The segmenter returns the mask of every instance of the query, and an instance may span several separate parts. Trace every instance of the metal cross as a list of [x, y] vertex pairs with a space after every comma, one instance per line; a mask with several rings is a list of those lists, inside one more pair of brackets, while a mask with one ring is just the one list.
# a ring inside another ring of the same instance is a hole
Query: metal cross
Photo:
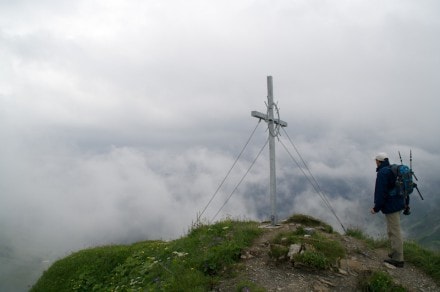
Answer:
[[276, 225], [278, 220], [277, 216], [276, 205], [276, 179], [275, 156], [275, 142], [274, 138], [278, 135], [278, 132], [275, 132], [275, 125], [283, 127], [287, 127], [287, 123], [279, 119], [274, 119], [274, 108], [276, 105], [273, 101], [273, 87], [272, 76], [267, 76], [268, 99], [267, 110], [267, 114], [262, 113], [257, 111], [252, 111], [250, 116], [264, 120], [268, 123], [269, 133], [269, 141], [270, 163], [270, 190], [271, 212], [271, 225], [274, 226]]

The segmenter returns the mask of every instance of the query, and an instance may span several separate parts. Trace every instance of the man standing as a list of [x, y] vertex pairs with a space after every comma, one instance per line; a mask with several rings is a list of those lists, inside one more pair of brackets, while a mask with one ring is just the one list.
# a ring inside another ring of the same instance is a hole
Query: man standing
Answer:
[[391, 169], [387, 153], [379, 153], [375, 158], [377, 167], [376, 171], [377, 173], [374, 197], [374, 206], [371, 210], [372, 215], [381, 211], [385, 214], [387, 225], [387, 232], [391, 245], [391, 252], [388, 259], [383, 260], [386, 262], [400, 268], [404, 266], [403, 249], [403, 240], [401, 235], [400, 220], [400, 213], [405, 207], [403, 196], [397, 195], [391, 196], [390, 193], [395, 186], [395, 182], [396, 178]]

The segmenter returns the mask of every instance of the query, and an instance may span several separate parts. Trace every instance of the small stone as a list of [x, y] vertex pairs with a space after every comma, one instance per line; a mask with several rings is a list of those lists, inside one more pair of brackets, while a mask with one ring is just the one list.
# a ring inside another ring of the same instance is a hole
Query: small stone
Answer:
[[286, 257], [287, 256], [283, 255], [279, 257], [278, 258], [279, 261], [283, 261]]
[[315, 229], [310, 227], [305, 227], [307, 228], [304, 228], [305, 233], [309, 235], [311, 235], [315, 233]]
[[384, 262], [385, 267], [389, 268], [390, 269], [396, 269], [396, 267], [395, 266], [388, 263]]
[[301, 245], [299, 244], [293, 244], [291, 245], [290, 245], [289, 249], [288, 256], [292, 261], [294, 256], [295, 255], [297, 254], [300, 253], [301, 249]]
[[246, 251], [245, 253], [241, 255], [241, 259], [249, 259], [254, 257], [250, 252]]
[[344, 275], [348, 275], [348, 272], [344, 270], [339, 268], [338, 271], [340, 274]]
[[322, 278], [319, 278], [319, 281], [322, 283], [332, 287], [336, 287], [336, 285], [331, 282], [326, 280]]

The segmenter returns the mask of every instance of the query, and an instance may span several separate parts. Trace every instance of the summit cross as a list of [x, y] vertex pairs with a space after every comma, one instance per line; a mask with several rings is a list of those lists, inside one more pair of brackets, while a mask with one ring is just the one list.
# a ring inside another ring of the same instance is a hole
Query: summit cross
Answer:
[[268, 123], [269, 135], [269, 143], [270, 165], [270, 191], [271, 213], [271, 225], [274, 226], [277, 224], [278, 219], [276, 207], [276, 179], [275, 156], [275, 137], [278, 136], [278, 127], [287, 127], [287, 123], [279, 119], [278, 107], [277, 112], [278, 117], [276, 120], [274, 117], [274, 107], [277, 107], [273, 100], [273, 83], [272, 76], [267, 76], [268, 101], [267, 106], [267, 114], [262, 113], [257, 111], [252, 111], [250, 116], [263, 120]]

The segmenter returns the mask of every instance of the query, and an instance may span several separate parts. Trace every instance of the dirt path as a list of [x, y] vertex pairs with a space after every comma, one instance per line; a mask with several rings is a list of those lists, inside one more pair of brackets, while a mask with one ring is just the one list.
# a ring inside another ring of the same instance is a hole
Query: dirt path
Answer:
[[[295, 224], [283, 224], [277, 228], [265, 228], [263, 233], [248, 250], [243, 253], [242, 259], [236, 270], [236, 277], [222, 281], [215, 291], [235, 291], [240, 283], [254, 283], [268, 291], [359, 291], [358, 284], [360, 276], [373, 271], [380, 270], [387, 271], [393, 278], [395, 282], [404, 286], [409, 291], [440, 291], [440, 287], [429, 277], [410, 264], [406, 263], [404, 268], [395, 268], [391, 266], [386, 266], [383, 262], [387, 255], [387, 250], [370, 250], [364, 242], [351, 237], [334, 234], [328, 234], [332, 239], [339, 240], [346, 250], [346, 258], [341, 260], [339, 271], [311, 271], [295, 268], [289, 263], [275, 264], [269, 257], [269, 242], [280, 232], [285, 232], [296, 228]], [[253, 291], [245, 288], [241, 291]]]

